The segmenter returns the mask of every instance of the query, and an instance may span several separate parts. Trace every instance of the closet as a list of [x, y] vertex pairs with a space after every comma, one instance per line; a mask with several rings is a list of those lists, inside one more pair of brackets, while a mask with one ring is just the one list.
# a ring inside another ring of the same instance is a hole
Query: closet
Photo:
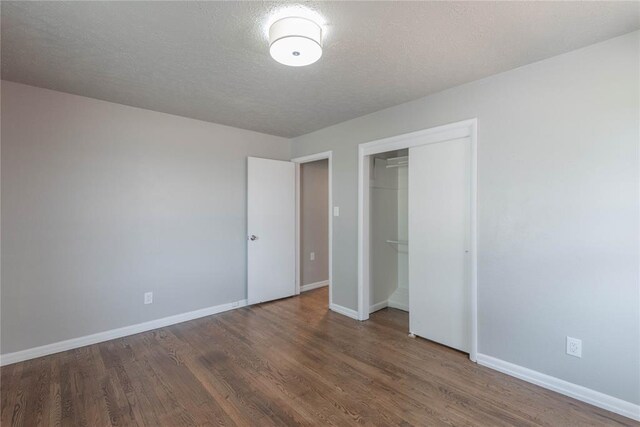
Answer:
[[369, 191], [368, 198], [369, 214], [369, 313], [386, 307], [409, 311], [409, 333], [467, 352], [471, 352], [471, 273], [471, 138], [458, 138], [435, 143], [416, 144], [407, 149], [373, 154], [368, 157]]

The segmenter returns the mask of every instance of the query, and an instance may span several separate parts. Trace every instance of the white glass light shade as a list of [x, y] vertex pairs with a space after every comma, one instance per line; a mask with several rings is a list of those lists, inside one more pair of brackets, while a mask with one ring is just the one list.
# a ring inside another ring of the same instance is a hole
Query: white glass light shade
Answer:
[[273, 58], [280, 63], [290, 66], [304, 66], [309, 65], [317, 61], [322, 55], [322, 31], [320, 26], [314, 22], [305, 18], [295, 17], [289, 17], [280, 19], [272, 24], [269, 30], [270, 48], [270, 53]]

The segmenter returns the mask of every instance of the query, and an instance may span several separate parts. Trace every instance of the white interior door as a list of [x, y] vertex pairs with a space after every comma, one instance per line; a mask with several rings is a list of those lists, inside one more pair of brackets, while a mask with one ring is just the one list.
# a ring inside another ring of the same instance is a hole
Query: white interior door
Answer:
[[253, 304], [295, 295], [295, 165], [290, 162], [248, 157], [248, 198], [247, 202], [248, 232], [248, 303]]
[[470, 265], [470, 192], [471, 188], [470, 165], [470, 138], [466, 138], [409, 148], [409, 285], [410, 331], [414, 334], [462, 351], [469, 352], [471, 348]]

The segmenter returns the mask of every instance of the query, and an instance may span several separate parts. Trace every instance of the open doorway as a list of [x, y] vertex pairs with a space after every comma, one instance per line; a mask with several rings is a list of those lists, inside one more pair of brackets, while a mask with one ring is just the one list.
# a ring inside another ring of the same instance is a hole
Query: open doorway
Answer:
[[370, 313], [388, 307], [409, 311], [408, 242], [408, 149], [380, 153], [370, 156], [369, 196], [370, 204], [370, 255], [371, 259], [370, 280]]
[[300, 267], [300, 291], [304, 292], [329, 285], [328, 249], [328, 159], [323, 159], [301, 164], [299, 181], [300, 189], [300, 243], [299, 247]]
[[332, 295], [331, 288], [332, 218], [331, 205], [331, 152], [326, 152], [291, 160], [296, 164], [296, 293], [306, 292], [325, 287], [328, 289], [328, 302], [330, 306]]

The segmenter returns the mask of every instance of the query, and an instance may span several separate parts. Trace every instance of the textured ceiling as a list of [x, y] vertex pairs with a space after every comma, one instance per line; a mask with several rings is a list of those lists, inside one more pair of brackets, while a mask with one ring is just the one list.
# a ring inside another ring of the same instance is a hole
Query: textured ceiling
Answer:
[[1, 2], [2, 79], [287, 137], [293, 137], [445, 89], [639, 29], [639, 2], [304, 2], [305, 8], [316, 13], [325, 23], [324, 56], [315, 64], [302, 68], [288, 68], [269, 58], [265, 26], [285, 9], [295, 7], [290, 3], [243, 2]]

